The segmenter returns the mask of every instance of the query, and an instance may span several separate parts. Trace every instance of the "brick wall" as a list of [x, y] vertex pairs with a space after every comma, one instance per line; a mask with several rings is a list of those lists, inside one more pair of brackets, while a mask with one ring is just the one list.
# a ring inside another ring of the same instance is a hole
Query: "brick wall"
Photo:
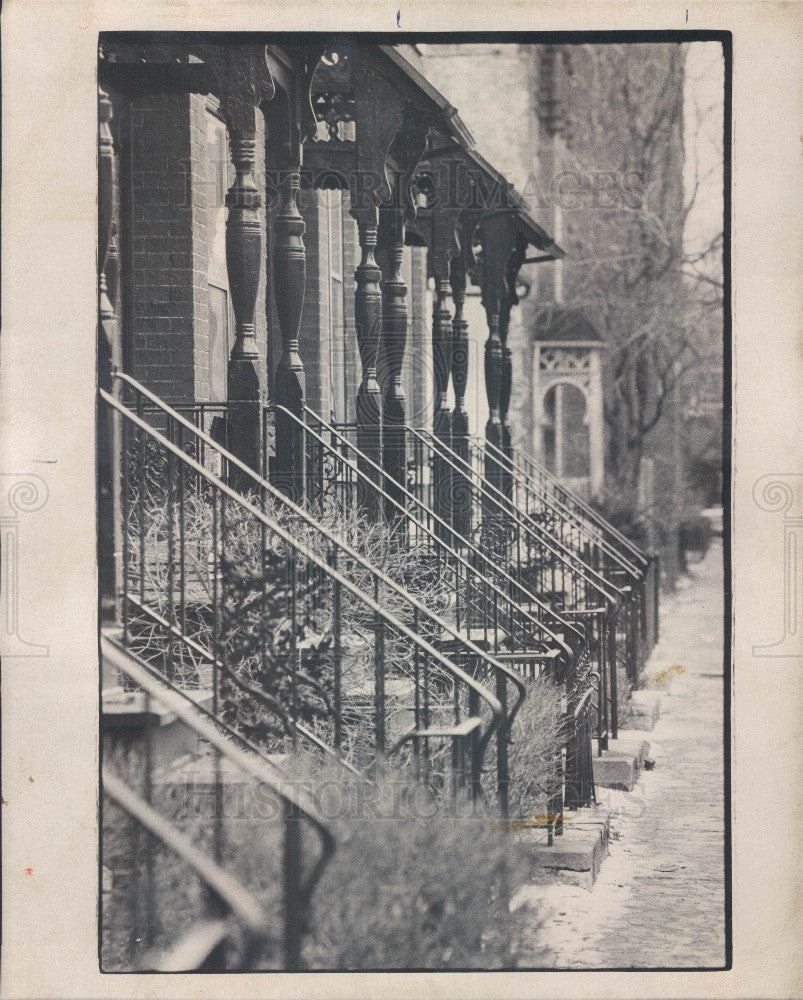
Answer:
[[[152, 390], [170, 400], [210, 400], [210, 362], [209, 298], [211, 234], [209, 230], [210, 202], [217, 197], [212, 178], [214, 151], [208, 143], [208, 117], [216, 102], [201, 95], [151, 95], [132, 100], [130, 111], [130, 304], [126, 334], [130, 370]], [[260, 354], [259, 371], [263, 394], [267, 387], [267, 335], [265, 265], [262, 261], [255, 317], [256, 336]], [[264, 119], [257, 113], [257, 154], [255, 175], [258, 186], [264, 179]], [[264, 247], [265, 208], [260, 211]], [[233, 315], [229, 322], [231, 340], [234, 334]], [[225, 368], [224, 355], [215, 362]], [[229, 156], [226, 143], [222, 155]], [[223, 285], [228, 287], [224, 268]]]
[[191, 180], [192, 166], [190, 110], [190, 95], [151, 95], [131, 101], [131, 306], [129, 338], [130, 358], [133, 374], [160, 395], [174, 399], [191, 399], [195, 388], [193, 332], [193, 257]]

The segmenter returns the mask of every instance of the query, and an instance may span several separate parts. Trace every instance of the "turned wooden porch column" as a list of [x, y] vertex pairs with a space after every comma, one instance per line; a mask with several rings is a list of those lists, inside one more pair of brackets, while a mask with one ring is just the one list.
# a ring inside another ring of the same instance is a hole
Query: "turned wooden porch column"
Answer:
[[[115, 154], [111, 129], [112, 105], [106, 92], [98, 88], [98, 326], [97, 343], [98, 385], [108, 392], [118, 392], [111, 376], [113, 364], [119, 363], [120, 355], [115, 309], [107, 284], [107, 274], [113, 270], [109, 258], [117, 180]], [[119, 557], [122, 541], [119, 498], [121, 447], [118, 419], [108, 407], [98, 412], [97, 429], [98, 479], [98, 519], [99, 581], [104, 615], [116, 614], [117, 596], [120, 590], [121, 561]]]
[[[467, 464], [470, 462], [468, 413], [465, 404], [465, 395], [467, 386], [469, 355], [468, 323], [463, 314], [467, 280], [465, 261], [461, 256], [452, 261], [450, 271], [450, 281], [454, 310], [452, 325], [452, 378], [455, 400], [451, 426], [452, 449], [457, 457]], [[469, 484], [454, 474], [452, 488], [452, 522], [456, 532], [468, 540], [471, 532], [471, 509]]]
[[[448, 405], [448, 391], [452, 360], [452, 319], [447, 303], [447, 298], [450, 292], [449, 273], [449, 263], [442, 258], [433, 260], [431, 268], [435, 284], [433, 302], [432, 333], [432, 344], [435, 402], [433, 424], [433, 434], [447, 451], [451, 452], [451, 415]], [[434, 511], [446, 524], [451, 524], [452, 506], [452, 470], [450, 464], [436, 454], [433, 464], [433, 485], [432, 490]]]
[[383, 403], [383, 467], [389, 476], [384, 480], [384, 489], [401, 504], [402, 500], [401, 490], [394, 489], [394, 483], [406, 486], [406, 402], [401, 379], [407, 336], [407, 309], [406, 302], [407, 288], [401, 277], [405, 229], [402, 208], [382, 206], [379, 215], [379, 237], [384, 263], [382, 289], [382, 338], [387, 376], [387, 380]]
[[[453, 328], [452, 317], [447, 303], [450, 292], [450, 264], [460, 253], [458, 226], [461, 209], [456, 203], [455, 192], [449, 178], [449, 163], [441, 163], [438, 170], [426, 170], [422, 177], [426, 183], [431, 201], [429, 209], [429, 225], [422, 224], [427, 246], [428, 271], [434, 282], [432, 326], [432, 352], [434, 401], [433, 434], [447, 454], [443, 459], [436, 453], [433, 461], [432, 505], [436, 514], [448, 525], [452, 522], [454, 480], [451, 460], [452, 434], [452, 417], [448, 403], [448, 389], [452, 371], [453, 351]], [[452, 543], [451, 532], [441, 529], [445, 541]]]
[[[374, 256], [377, 245], [378, 209], [372, 205], [351, 208], [351, 213], [357, 223], [361, 258], [355, 272], [355, 324], [362, 371], [356, 401], [357, 429], [357, 444], [360, 451], [378, 466], [382, 465], [382, 425], [383, 403], [381, 390], [377, 378], [377, 357], [382, 321], [382, 298], [379, 284], [381, 273]], [[362, 508], [370, 518], [377, 519], [382, 513], [374, 490], [364, 490], [360, 501]], [[379, 474], [366, 463], [363, 470], [368, 477], [381, 486]]]
[[[229, 142], [231, 158], [235, 169], [235, 178], [226, 196], [226, 261], [230, 292], [235, 321], [235, 337], [228, 364], [227, 383], [229, 414], [227, 433], [229, 449], [243, 462], [257, 470], [260, 464], [260, 388], [258, 370], [259, 356], [256, 343], [254, 319], [262, 256], [260, 223], [258, 211], [262, 201], [254, 182], [253, 171], [255, 160], [255, 127], [231, 122], [229, 126]], [[255, 111], [251, 107], [250, 118], [254, 119]]]
[[[486, 439], [491, 444], [502, 451], [504, 442], [501, 409], [502, 402], [509, 403], [509, 387], [507, 391], [507, 399], [503, 401], [504, 360], [504, 348], [500, 335], [502, 315], [508, 295], [507, 278], [507, 266], [512, 244], [512, 224], [507, 215], [501, 213], [484, 218], [481, 225], [482, 252], [483, 256], [481, 273], [482, 301], [486, 314], [489, 333], [485, 346], [485, 382], [490, 416], [486, 425]], [[486, 453], [484, 476], [495, 489], [503, 489], [502, 467], [490, 454]]]
[[[484, 369], [486, 393], [489, 410], [489, 416], [485, 429], [487, 442], [500, 449], [502, 445], [502, 428], [499, 409], [500, 403], [503, 351], [499, 335], [500, 295], [498, 290], [493, 289], [486, 285], [488, 291], [483, 290], [483, 303], [486, 313], [489, 332], [484, 351]], [[499, 488], [501, 472], [499, 464], [486, 453], [485, 466], [485, 477], [491, 485]]]
[[231, 160], [235, 170], [235, 177], [225, 199], [227, 210], [225, 242], [228, 280], [235, 325], [235, 335], [227, 369], [227, 393], [228, 401], [227, 442], [229, 450], [244, 463], [257, 470], [261, 468], [261, 403], [258, 367], [259, 357], [255, 333], [255, 314], [262, 258], [261, 224], [259, 210], [263, 202], [254, 180], [256, 145], [256, 109], [264, 101], [274, 97], [275, 88], [267, 66], [264, 47], [253, 45], [213, 45], [202, 47], [204, 60], [216, 79], [222, 117], [227, 127]]
[[[509, 326], [512, 306], [518, 303], [516, 288], [519, 272], [526, 256], [527, 240], [518, 234], [515, 239], [515, 245], [507, 260], [505, 283], [500, 308], [499, 333], [502, 350], [500, 376], [499, 411], [501, 430], [501, 447], [509, 462], [512, 462], [512, 445], [511, 434], [507, 419], [511, 400], [513, 375], [512, 352], [508, 344]], [[508, 469], [504, 468], [500, 476], [501, 486], [507, 497], [512, 497], [512, 477]]]
[[[273, 265], [275, 300], [283, 350], [275, 374], [275, 403], [302, 420], [305, 398], [305, 374], [299, 350], [299, 335], [305, 292], [306, 270], [306, 255], [303, 240], [305, 225], [299, 211], [297, 202], [300, 180], [299, 170], [287, 170], [282, 180], [279, 207], [273, 219], [274, 234]], [[296, 422], [279, 410], [276, 417], [275, 437], [276, 443], [274, 477], [276, 484], [295, 500], [302, 500], [305, 494], [305, 463], [302, 431]]]

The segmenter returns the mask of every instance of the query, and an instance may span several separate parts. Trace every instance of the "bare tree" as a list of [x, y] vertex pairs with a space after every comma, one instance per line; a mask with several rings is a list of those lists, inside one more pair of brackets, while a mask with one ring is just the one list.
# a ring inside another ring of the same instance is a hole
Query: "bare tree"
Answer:
[[[721, 227], [690, 245], [683, 239], [687, 222], [710, 178], [710, 159], [693, 157], [684, 197], [684, 110], [689, 104], [684, 85], [688, 45], [570, 45], [562, 51], [566, 102], [565, 153], [553, 192], [564, 212], [568, 257], [565, 283], [567, 303], [581, 307], [607, 340], [604, 414], [608, 430], [607, 478], [610, 505], [636, 513], [644, 457], [657, 451], [680, 402], [680, 389], [694, 380], [695, 373], [711, 364], [713, 330], [722, 311]], [[710, 128], [717, 101], [705, 103], [695, 97], [690, 105], [698, 126]]]

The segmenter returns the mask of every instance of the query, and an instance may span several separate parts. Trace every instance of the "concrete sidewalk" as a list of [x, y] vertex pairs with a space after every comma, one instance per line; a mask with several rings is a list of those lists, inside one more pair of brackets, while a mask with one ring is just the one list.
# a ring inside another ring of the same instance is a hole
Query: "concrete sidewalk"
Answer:
[[[662, 694], [662, 715], [649, 738], [656, 768], [642, 773], [632, 793], [598, 789], [598, 800], [613, 809], [611, 851], [592, 890], [566, 885], [534, 886], [520, 894], [519, 902], [545, 902], [551, 913], [546, 926], [547, 942], [554, 953], [553, 968], [657, 968], [721, 967], [725, 960], [724, 869], [723, 689], [723, 590], [722, 547], [717, 541], [703, 562], [691, 566], [691, 580], [662, 605], [661, 638], [646, 671]], [[522, 968], [536, 961], [523, 955]], [[526, 905], [520, 911], [523, 922], [528, 918]]]

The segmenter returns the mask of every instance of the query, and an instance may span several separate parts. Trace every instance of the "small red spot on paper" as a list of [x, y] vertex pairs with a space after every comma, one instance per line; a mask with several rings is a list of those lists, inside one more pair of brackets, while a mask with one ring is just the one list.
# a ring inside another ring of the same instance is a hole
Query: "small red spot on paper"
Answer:
[[33, 868], [29, 867], [25, 869], [25, 874], [29, 876], [33, 874]]

